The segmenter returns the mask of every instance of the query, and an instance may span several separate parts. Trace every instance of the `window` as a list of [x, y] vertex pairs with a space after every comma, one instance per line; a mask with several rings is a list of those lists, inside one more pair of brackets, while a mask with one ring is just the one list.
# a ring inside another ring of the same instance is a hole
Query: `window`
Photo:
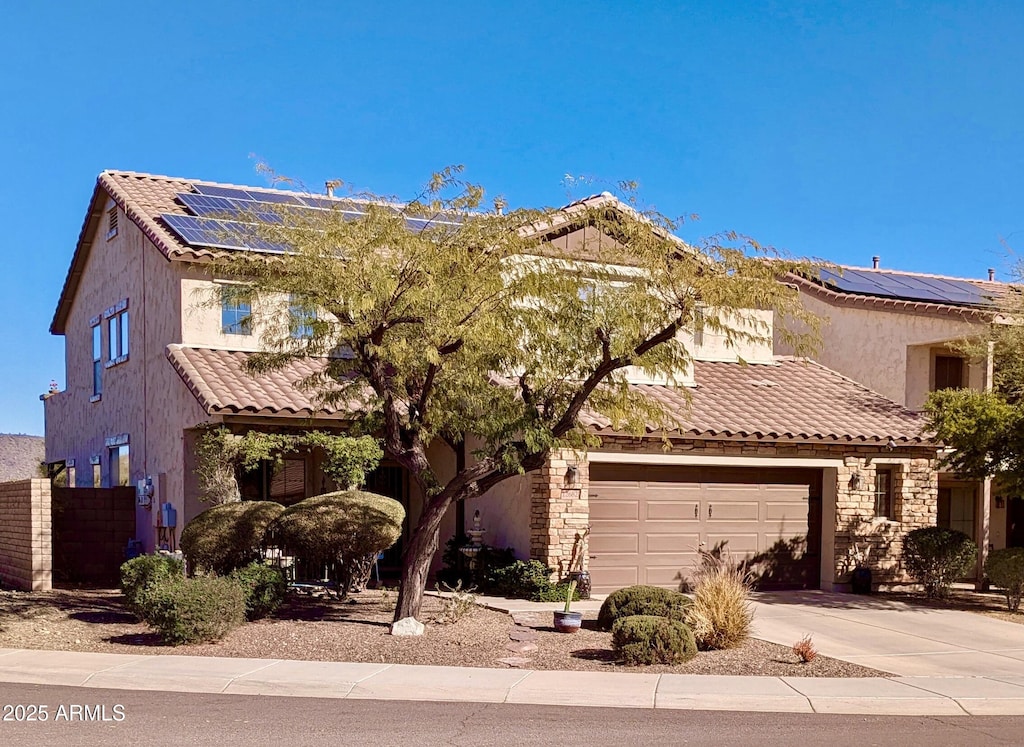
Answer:
[[108, 346], [106, 368], [127, 361], [129, 354], [129, 328], [128, 299], [123, 299], [115, 305], [105, 310], [102, 315], [107, 324], [107, 342]]
[[976, 492], [974, 487], [959, 486], [957, 487], [940, 487], [938, 491], [938, 508], [937, 525], [943, 527], [960, 531], [974, 539], [975, 533]]
[[91, 456], [90, 460], [92, 475], [92, 488], [98, 488], [102, 487], [102, 476], [100, 460], [100, 456]]
[[894, 471], [892, 467], [878, 467], [876, 470], [874, 495], [875, 499], [875, 517], [895, 520], [893, 493]]
[[289, 324], [291, 337], [295, 339], [310, 339], [313, 335], [313, 328], [312, 323], [316, 318], [316, 313], [307, 309], [292, 295], [289, 300]]
[[965, 384], [964, 377], [965, 370], [964, 359], [956, 356], [935, 355], [934, 390], [953, 389], [963, 388]]
[[76, 478], [76, 468], [74, 459], [68, 459], [65, 461], [66, 475], [66, 483], [67, 487], [77, 487]]
[[100, 399], [102, 391], [102, 333], [98, 318], [92, 328], [93, 385], [93, 389], [91, 401], [96, 401]]
[[251, 335], [251, 305], [247, 300], [243, 300], [226, 289], [222, 289], [221, 297], [222, 329], [223, 334], [246, 335]]
[[269, 500], [289, 505], [305, 498], [305, 479], [306, 463], [304, 458], [284, 458], [279, 469], [273, 472], [269, 482]]
[[129, 318], [127, 309], [116, 313], [108, 318], [108, 365], [113, 365], [127, 360], [129, 353]]
[[109, 459], [110, 481], [110, 487], [126, 486], [130, 485], [129, 444], [122, 444], [108, 448]]

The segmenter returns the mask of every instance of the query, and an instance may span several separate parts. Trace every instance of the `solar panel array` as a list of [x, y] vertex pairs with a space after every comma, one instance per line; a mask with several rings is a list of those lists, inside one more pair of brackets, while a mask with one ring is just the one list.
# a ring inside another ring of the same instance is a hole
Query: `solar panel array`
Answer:
[[[279, 253], [287, 251], [288, 246], [269, 241], [260, 234], [259, 223], [281, 223], [284, 219], [283, 212], [294, 208], [298, 213], [331, 210], [353, 218], [367, 215], [361, 203], [350, 200], [277, 192], [270, 192], [212, 185], [195, 185], [195, 191], [176, 194], [176, 200], [190, 211], [193, 215], [161, 214], [161, 219], [185, 244], [212, 248]], [[459, 226], [458, 216], [430, 217], [405, 217], [405, 225], [409, 230], [420, 232], [431, 226]]]
[[841, 292], [907, 300], [982, 306], [992, 303], [982, 289], [966, 281], [907, 275], [882, 271], [863, 271], [844, 269], [841, 275], [828, 270], [821, 270], [820, 277], [823, 283]]

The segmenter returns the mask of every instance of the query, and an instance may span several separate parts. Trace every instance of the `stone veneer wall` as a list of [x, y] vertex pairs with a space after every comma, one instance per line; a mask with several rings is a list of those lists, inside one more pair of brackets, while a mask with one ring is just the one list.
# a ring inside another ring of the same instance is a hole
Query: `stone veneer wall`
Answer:
[[[903, 536], [911, 530], [937, 524], [938, 473], [935, 459], [919, 456], [897, 462], [883, 455], [873, 458], [847, 456], [838, 471], [835, 540], [836, 580], [846, 583], [859, 555], [867, 552], [866, 565], [873, 570], [873, 583], [890, 584], [913, 583], [903, 569], [900, 559]], [[893, 473], [894, 521], [874, 517], [874, 491], [876, 471], [880, 467], [892, 467]], [[852, 486], [855, 473], [860, 480], [855, 490]]]
[[[861, 548], [870, 545], [868, 564], [874, 571], [873, 582], [885, 584], [910, 583], [900, 564], [903, 535], [912, 529], [936, 524], [938, 477], [935, 449], [905, 447], [893, 451], [869, 445], [735, 442], [731, 441], [705, 442], [670, 438], [668, 452], [659, 438], [608, 437], [602, 440], [601, 452], [689, 454], [707, 456], [818, 458], [843, 459], [837, 463], [835, 542], [835, 581], [846, 583], [855, 564], [854, 544]], [[577, 533], [589, 525], [589, 463], [569, 450], [555, 453], [543, 468], [532, 473], [531, 526], [531, 558], [545, 563], [561, 576], [567, 571]], [[897, 522], [874, 518], [874, 484], [877, 465], [894, 468], [893, 492]], [[568, 465], [576, 464], [579, 470], [575, 483], [566, 483]], [[856, 470], [861, 480], [855, 491], [849, 483]]]
[[[560, 579], [568, 570], [577, 534], [589, 525], [589, 506], [588, 495], [589, 471], [587, 462], [568, 450], [554, 453], [543, 468], [531, 473], [531, 540], [530, 557], [544, 563], [555, 571]], [[566, 479], [570, 465], [575, 465], [578, 471], [574, 479]], [[588, 558], [584, 556], [584, 569]]]
[[31, 479], [0, 484], [0, 584], [18, 589], [35, 591], [52, 589], [51, 505], [50, 482], [45, 479]]

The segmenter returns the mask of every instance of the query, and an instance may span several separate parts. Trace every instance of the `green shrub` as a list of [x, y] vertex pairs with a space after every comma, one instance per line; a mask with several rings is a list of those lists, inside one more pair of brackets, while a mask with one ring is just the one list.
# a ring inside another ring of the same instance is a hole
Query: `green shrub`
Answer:
[[120, 568], [121, 591], [126, 600], [126, 606], [140, 618], [148, 605], [148, 597], [153, 587], [166, 581], [183, 577], [184, 573], [184, 565], [181, 560], [168, 555], [153, 554], [139, 556], [122, 564]]
[[603, 630], [610, 630], [615, 622], [622, 618], [639, 615], [664, 617], [678, 621], [685, 621], [686, 611], [691, 601], [682, 593], [653, 586], [637, 585], [623, 588], [609, 594], [600, 608], [597, 625]]
[[239, 501], [214, 506], [197, 515], [183, 528], [180, 545], [192, 572], [204, 571], [225, 575], [260, 558], [262, 545], [268, 526], [285, 510], [281, 504], [269, 501]]
[[281, 569], [256, 562], [236, 570], [229, 576], [241, 586], [245, 597], [246, 619], [251, 620], [263, 618], [277, 610], [284, 601], [287, 591], [287, 582]]
[[693, 658], [697, 652], [697, 647], [692, 630], [683, 622], [653, 615], [636, 615], [619, 618], [612, 627], [612, 648], [626, 665], [673, 664], [685, 662]]
[[220, 640], [230, 631], [245, 622], [245, 594], [240, 584], [233, 579], [224, 577], [200, 576], [193, 578], [185, 578], [166, 580], [155, 585], [150, 591], [145, 616], [146, 622], [159, 631], [165, 642], [176, 645]]
[[694, 634], [698, 647], [703, 650], [727, 649], [737, 646], [748, 638], [753, 617], [749, 599], [750, 588], [749, 577], [742, 567], [733, 564], [726, 559], [707, 556], [703, 560], [694, 575], [694, 593], [693, 600], [686, 613], [686, 620]]
[[912, 530], [903, 539], [902, 559], [909, 574], [923, 585], [926, 596], [942, 598], [949, 596], [952, 584], [966, 574], [977, 560], [978, 547], [969, 536], [960, 531], [934, 526]]
[[470, 542], [467, 537], [451, 537], [446, 543], [442, 555], [443, 568], [437, 574], [438, 582], [454, 588], [461, 583], [463, 588], [475, 587], [480, 593], [493, 593], [488, 585], [490, 577], [496, 569], [512, 564], [516, 560], [513, 548], [499, 548], [485, 544], [481, 545], [471, 564], [467, 555], [462, 552], [461, 548]]
[[289, 507], [273, 522], [268, 532], [278, 544], [310, 565], [331, 567], [339, 593], [344, 598], [353, 587], [360, 588], [366, 583], [375, 554], [392, 546], [401, 535], [405, 512], [400, 502], [385, 496], [356, 490], [350, 490], [308, 498]]
[[[543, 602], [552, 602], [565, 601], [569, 586], [568, 582], [552, 583], [550, 577], [552, 570], [538, 560], [521, 561], [517, 560], [501, 567], [496, 568], [489, 574], [484, 587], [488, 593], [511, 598], [517, 598]], [[574, 591], [573, 600], [579, 600], [579, 593]]]
[[992, 584], [1000, 588], [1004, 589], [1009, 610], [1015, 612], [1019, 610], [1020, 602], [1024, 592], [1024, 548], [1015, 547], [992, 551], [986, 560], [984, 570]]

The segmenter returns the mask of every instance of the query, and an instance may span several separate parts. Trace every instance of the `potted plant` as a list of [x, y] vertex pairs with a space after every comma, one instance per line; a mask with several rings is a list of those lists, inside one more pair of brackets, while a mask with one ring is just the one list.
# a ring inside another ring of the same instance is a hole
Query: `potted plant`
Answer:
[[[582, 534], [577, 533], [569, 570], [567, 574], [568, 582], [565, 605], [563, 610], [554, 610], [554, 627], [558, 632], [573, 633], [580, 629], [582, 621], [582, 613], [571, 611], [571, 605], [581, 578], [583, 562], [585, 554], [586, 540], [591, 528], [587, 527]], [[586, 580], [589, 587], [589, 573]]]
[[855, 542], [853, 553], [855, 563], [855, 567], [851, 573], [851, 591], [855, 594], [871, 594], [872, 590], [872, 574], [871, 569], [867, 564], [869, 553], [870, 555], [871, 545], [866, 545], [863, 551]]

